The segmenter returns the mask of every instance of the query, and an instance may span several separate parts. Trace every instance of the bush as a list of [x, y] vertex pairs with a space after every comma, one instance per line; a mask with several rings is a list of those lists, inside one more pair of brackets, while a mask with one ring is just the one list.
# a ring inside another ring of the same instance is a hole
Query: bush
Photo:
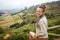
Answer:
[[48, 27], [55, 26], [55, 23], [52, 21], [48, 21]]
[[60, 25], [60, 20], [59, 20], [54, 24], [56, 25]]
[[1, 35], [4, 31], [0, 26], [0, 33]]

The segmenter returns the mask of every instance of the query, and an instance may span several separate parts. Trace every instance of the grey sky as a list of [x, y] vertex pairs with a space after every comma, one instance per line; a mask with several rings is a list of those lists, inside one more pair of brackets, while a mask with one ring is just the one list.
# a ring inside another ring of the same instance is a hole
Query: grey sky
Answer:
[[54, 1], [58, 1], [56, 0], [0, 0], [0, 10], [3, 9], [17, 9], [21, 8], [28, 7], [35, 5], [37, 5], [43, 3]]

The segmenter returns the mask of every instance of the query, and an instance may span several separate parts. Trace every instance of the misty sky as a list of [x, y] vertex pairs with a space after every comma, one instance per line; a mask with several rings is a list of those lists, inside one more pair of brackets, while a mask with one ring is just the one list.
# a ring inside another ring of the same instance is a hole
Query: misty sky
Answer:
[[38, 5], [39, 4], [49, 2], [56, 1], [58, 0], [0, 0], [0, 10], [3, 9], [1, 10], [10, 9], [21, 9], [25, 7], [29, 7], [34, 5]]

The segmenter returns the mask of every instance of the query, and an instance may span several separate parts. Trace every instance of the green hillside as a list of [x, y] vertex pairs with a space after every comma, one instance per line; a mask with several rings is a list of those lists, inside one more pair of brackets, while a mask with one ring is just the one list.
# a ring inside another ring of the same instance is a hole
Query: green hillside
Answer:
[[[9, 16], [3, 17], [5, 16], [0, 16], [0, 40], [28, 40], [29, 34], [30, 30], [31, 31], [35, 32], [35, 27], [36, 19], [37, 19], [35, 14], [36, 10], [36, 8], [40, 5], [35, 5], [37, 6], [33, 6], [29, 8], [24, 7], [26, 8], [25, 9], [20, 11], [21, 12], [19, 12], [15, 14], [13, 14]], [[44, 3], [42, 4], [45, 4], [47, 8], [46, 7], [46, 12], [45, 13], [47, 14], [45, 14], [48, 20], [48, 27], [50, 27], [60, 25], [60, 10], [59, 12], [60, 8], [60, 5], [59, 7], [60, 1], [55, 1], [57, 2]], [[58, 29], [48, 30], [48, 34], [49, 32], [52, 33], [60, 34], [60, 28], [56, 28]], [[49, 35], [49, 40], [54, 40], [56, 38], [60, 38], [58, 37]]]
[[[42, 3], [46, 5], [46, 9], [45, 13], [48, 15], [60, 16], [60, 1], [55, 1], [57, 2], [52, 2], [48, 3], [50, 2], [46, 3]], [[32, 6], [29, 8], [27, 10], [26, 6], [25, 9], [20, 12], [22, 12], [28, 14], [35, 14], [36, 10], [36, 8], [40, 5], [35, 5], [37, 6]]]

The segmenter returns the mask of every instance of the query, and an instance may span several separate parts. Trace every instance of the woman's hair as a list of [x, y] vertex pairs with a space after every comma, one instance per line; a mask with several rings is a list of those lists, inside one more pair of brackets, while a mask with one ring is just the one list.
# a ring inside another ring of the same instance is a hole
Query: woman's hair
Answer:
[[43, 10], [44, 13], [46, 6], [42, 4], [38, 7], [40, 8], [44, 9]]

